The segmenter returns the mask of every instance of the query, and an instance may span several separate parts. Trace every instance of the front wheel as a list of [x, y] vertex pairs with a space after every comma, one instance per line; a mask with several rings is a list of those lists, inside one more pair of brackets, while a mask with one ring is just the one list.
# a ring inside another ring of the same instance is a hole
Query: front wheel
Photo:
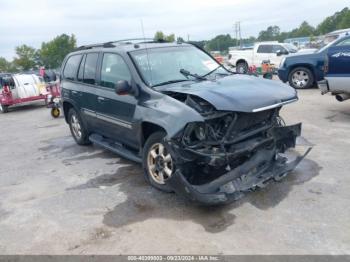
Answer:
[[88, 138], [88, 133], [84, 126], [80, 116], [74, 108], [71, 108], [69, 111], [68, 116], [69, 124], [71, 132], [72, 135], [77, 144], [82, 145], [86, 145], [91, 144], [91, 143]]
[[8, 112], [8, 108], [9, 106], [8, 105], [4, 105], [0, 104], [0, 112], [3, 113], [7, 113]]
[[151, 135], [147, 140], [144, 147], [143, 152], [143, 166], [144, 170], [145, 178], [152, 186], [162, 191], [167, 192], [173, 192], [173, 190], [166, 184], [168, 179], [171, 177], [174, 172], [175, 168], [173, 161], [173, 159], [164, 142], [165, 132], [156, 132]]
[[298, 89], [305, 89], [309, 88], [313, 85], [314, 81], [314, 77], [312, 73], [308, 68], [302, 67], [297, 67], [290, 72], [289, 77], [289, 83], [293, 88]]

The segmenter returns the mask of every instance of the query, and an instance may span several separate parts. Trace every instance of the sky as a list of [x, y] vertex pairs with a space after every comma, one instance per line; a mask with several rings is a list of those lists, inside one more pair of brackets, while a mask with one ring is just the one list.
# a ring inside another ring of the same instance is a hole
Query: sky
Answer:
[[282, 31], [288, 31], [298, 26], [305, 20], [315, 26], [326, 17], [346, 7], [350, 7], [350, 0], [305, 0], [301, 1], [293, 0], [180, 0], [173, 1], [159, 0], [101, 0], [97, 1], [85, 0], [0, 0], [0, 56], [10, 60], [15, 56], [14, 48], [19, 45], [26, 44], [39, 49], [42, 42], [46, 42], [63, 33], [76, 35], [79, 45], [104, 42], [121, 39], [143, 37], [141, 22], [142, 21], [146, 37], [153, 37], [156, 31], [160, 30], [167, 34], [173, 33], [186, 39], [195, 40], [203, 40], [212, 38], [219, 34], [230, 34], [234, 37], [234, 25], [235, 21], [241, 21], [242, 37], [257, 36], [260, 31], [265, 29], [270, 25], [279, 25]]

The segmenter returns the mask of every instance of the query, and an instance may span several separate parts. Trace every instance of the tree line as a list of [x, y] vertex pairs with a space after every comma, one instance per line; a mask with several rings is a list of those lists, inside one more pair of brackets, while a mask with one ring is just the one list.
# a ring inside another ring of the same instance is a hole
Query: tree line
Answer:
[[[346, 7], [340, 11], [333, 14], [333, 15], [326, 18], [319, 24], [315, 27], [311, 26], [307, 21], [302, 22], [300, 26], [290, 31], [285, 32], [281, 32], [280, 27], [275, 25], [270, 26], [265, 30], [260, 31], [258, 37], [251, 37], [242, 39], [242, 44], [251, 44], [257, 41], [276, 41], [283, 42], [285, 39], [299, 37], [312, 37], [322, 35], [340, 29], [350, 28], [350, 10]], [[238, 39], [232, 38], [230, 34], [224, 35], [219, 35], [208, 41], [193, 41], [193, 43], [209, 51], [218, 50], [216, 51], [227, 52], [230, 47], [237, 46], [240, 44]]]
[[43, 66], [48, 69], [54, 69], [59, 68], [65, 56], [76, 48], [76, 38], [74, 34], [70, 35], [63, 34], [56, 37], [52, 40], [48, 42], [43, 42], [40, 49], [36, 49], [30, 46], [24, 44], [15, 48], [16, 57], [12, 61], [8, 61], [4, 58], [0, 56], [0, 72], [10, 72], [25, 71], [35, 69]]
[[[15, 48], [16, 56], [13, 61], [8, 61], [4, 58], [0, 56], [0, 72], [11, 72], [24, 71], [37, 68], [43, 66], [52, 69], [59, 68], [65, 56], [76, 48], [76, 38], [74, 34], [70, 35], [63, 34], [56, 37], [52, 40], [48, 42], [43, 42], [40, 49], [36, 49], [27, 45], [22, 45]], [[311, 37], [325, 34], [338, 29], [350, 28], [350, 11], [347, 7], [342, 10], [326, 18], [318, 25], [315, 28], [306, 21], [302, 22], [300, 26], [290, 31], [281, 32], [280, 27], [276, 25], [269, 26], [266, 30], [262, 30], [257, 37], [251, 37], [242, 39], [243, 44], [251, 44], [257, 41], [283, 41], [288, 38], [301, 37]], [[229, 47], [236, 46], [240, 44], [238, 39], [232, 38], [230, 34], [223, 34], [217, 36], [210, 40], [194, 41], [188, 41], [208, 51], [216, 51], [227, 52]], [[154, 38], [156, 40], [186, 42], [182, 37], [176, 37], [175, 34], [166, 35], [161, 31], [156, 31]]]

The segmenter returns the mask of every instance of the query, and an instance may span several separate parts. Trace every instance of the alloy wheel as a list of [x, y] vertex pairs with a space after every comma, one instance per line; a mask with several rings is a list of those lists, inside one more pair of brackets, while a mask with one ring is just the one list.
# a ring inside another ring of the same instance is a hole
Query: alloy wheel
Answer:
[[292, 76], [292, 81], [293, 85], [297, 87], [302, 88], [308, 85], [310, 78], [307, 72], [306, 72], [302, 70], [299, 70], [295, 72], [294, 73]]
[[161, 184], [165, 184], [165, 181], [169, 179], [171, 176], [173, 172], [173, 163], [171, 155], [167, 151], [164, 145], [160, 143], [155, 143], [150, 149], [148, 153], [147, 160], [148, 171], [151, 177], [156, 183]]
[[80, 123], [76, 115], [73, 114], [71, 118], [72, 132], [73, 130], [74, 136], [78, 139], [80, 139], [82, 136], [82, 132]]

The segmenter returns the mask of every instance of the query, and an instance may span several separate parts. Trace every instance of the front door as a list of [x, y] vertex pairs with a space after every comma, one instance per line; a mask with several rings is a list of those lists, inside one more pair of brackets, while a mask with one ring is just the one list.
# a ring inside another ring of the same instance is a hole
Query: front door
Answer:
[[115, 84], [121, 80], [125, 80], [131, 83], [131, 75], [128, 66], [120, 55], [113, 53], [104, 53], [102, 57], [100, 79], [100, 83], [96, 90], [97, 100], [97, 108], [96, 112], [98, 121], [103, 134], [108, 137], [125, 145], [137, 148], [138, 147], [134, 122], [134, 117], [137, 101], [134, 96], [128, 95], [117, 95], [115, 91]]

